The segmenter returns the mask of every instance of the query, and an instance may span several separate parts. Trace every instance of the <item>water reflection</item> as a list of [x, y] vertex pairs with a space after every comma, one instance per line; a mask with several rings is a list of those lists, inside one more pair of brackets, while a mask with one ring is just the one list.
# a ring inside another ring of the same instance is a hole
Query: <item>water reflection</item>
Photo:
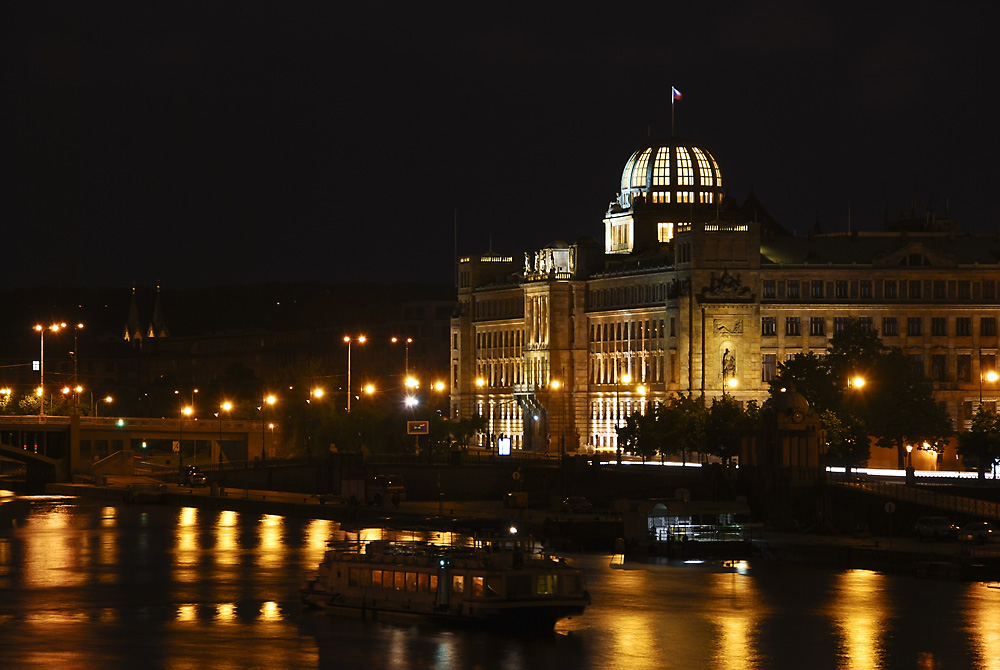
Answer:
[[757, 641], [760, 625], [767, 617], [768, 611], [753, 579], [746, 574], [747, 570], [745, 562], [740, 562], [738, 567], [734, 566], [731, 573], [710, 573], [708, 582], [712, 590], [720, 597], [709, 616], [717, 631], [718, 640], [713, 657], [717, 668], [728, 670], [739, 670], [759, 667], [760, 661]]
[[995, 585], [999, 588], [989, 588], [980, 583], [968, 586], [968, 603], [965, 609], [967, 613], [967, 623], [972, 640], [974, 656], [982, 670], [1000, 670], [1000, 585]]
[[887, 622], [892, 615], [892, 611], [885, 599], [884, 589], [885, 575], [865, 570], [848, 570], [840, 574], [830, 608], [830, 614], [840, 635], [839, 657], [841, 661], [840, 667], [855, 670], [876, 670], [884, 667], [884, 648]]

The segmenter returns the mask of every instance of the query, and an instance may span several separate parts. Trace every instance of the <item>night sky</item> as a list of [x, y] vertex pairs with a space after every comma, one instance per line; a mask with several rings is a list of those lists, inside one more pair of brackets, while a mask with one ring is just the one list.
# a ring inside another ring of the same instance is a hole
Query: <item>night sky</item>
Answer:
[[998, 231], [1000, 214], [994, 206], [998, 148], [994, 3], [902, 2], [891, 12], [878, 3], [828, 3], [824, 9], [778, 0], [710, 4], [717, 9], [681, 9], [666, 1], [653, 11], [622, 4], [568, 14], [467, 3], [454, 13], [437, 12], [431, 4], [259, 3], [113, 3], [114, 9], [86, 3], [30, 3], [7, 14], [2, 33], [4, 160], [9, 164], [0, 202], [6, 285], [150, 286], [186, 287], [292, 281], [450, 282], [457, 236], [459, 254], [492, 251], [519, 256], [554, 240], [604, 235], [601, 222], [629, 155], [652, 135], [670, 135], [671, 85], [684, 94], [675, 106], [677, 135], [700, 143], [716, 155], [729, 193], [742, 201], [752, 189], [779, 223], [801, 235], [818, 223], [826, 233], [852, 228], [880, 229], [886, 206], [893, 217], [912, 203], [948, 213], [967, 230]]

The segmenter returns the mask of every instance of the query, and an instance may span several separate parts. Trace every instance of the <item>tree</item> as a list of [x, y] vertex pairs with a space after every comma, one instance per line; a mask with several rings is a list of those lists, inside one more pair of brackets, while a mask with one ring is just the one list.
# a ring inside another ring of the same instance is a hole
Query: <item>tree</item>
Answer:
[[961, 432], [958, 436], [957, 452], [959, 456], [977, 470], [979, 479], [983, 480], [987, 471], [1000, 462], [1000, 416], [995, 412], [986, 408], [981, 405], [974, 416], [969, 430]]
[[784, 389], [793, 389], [807, 399], [811, 407], [820, 412], [826, 410], [838, 408], [841, 400], [842, 391], [830, 369], [826, 358], [810, 353], [800, 354], [786, 362], [779, 364], [776, 377], [770, 382], [770, 393], [773, 398]]
[[724, 396], [720, 398], [714, 398], [712, 404], [704, 418], [704, 443], [706, 452], [719, 457], [727, 467], [732, 458], [740, 453], [740, 440], [749, 427], [746, 414], [735, 399], [730, 396]]
[[922, 370], [913, 364], [899, 349], [894, 348], [877, 360], [873, 367], [872, 381], [857, 391], [860, 399], [861, 415], [869, 432], [876, 440], [877, 446], [885, 448], [895, 448], [897, 453], [897, 468], [905, 468], [906, 445], [910, 444], [917, 448], [941, 452], [951, 431], [951, 423], [947, 412], [934, 400], [932, 384], [924, 375]]
[[870, 438], [864, 422], [857, 416], [846, 412], [843, 419], [831, 410], [825, 410], [820, 416], [821, 425], [826, 433], [828, 446], [827, 457], [831, 464], [843, 466], [846, 474], [868, 461], [870, 457]]
[[704, 424], [704, 416], [707, 411], [701, 398], [697, 398], [690, 394], [686, 396], [678, 394], [668, 400], [668, 401], [657, 414], [658, 423], [663, 423], [662, 434], [661, 453], [681, 455], [682, 463], [686, 463], [688, 454], [701, 449], [704, 442], [703, 432]]

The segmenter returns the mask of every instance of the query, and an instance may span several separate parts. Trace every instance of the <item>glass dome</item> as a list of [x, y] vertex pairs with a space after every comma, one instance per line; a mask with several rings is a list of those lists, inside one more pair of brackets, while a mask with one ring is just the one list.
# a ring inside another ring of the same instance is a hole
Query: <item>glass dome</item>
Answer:
[[714, 205], [719, 202], [723, 194], [722, 176], [716, 160], [707, 149], [679, 138], [671, 138], [650, 143], [636, 151], [627, 162], [622, 174], [617, 205], [627, 210], [637, 202], [653, 205], [694, 204]]

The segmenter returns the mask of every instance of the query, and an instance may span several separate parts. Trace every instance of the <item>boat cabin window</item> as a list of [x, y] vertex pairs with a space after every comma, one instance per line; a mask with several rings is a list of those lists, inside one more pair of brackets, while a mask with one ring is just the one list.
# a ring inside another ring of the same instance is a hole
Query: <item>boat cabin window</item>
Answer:
[[381, 570], [369, 570], [362, 568], [351, 568], [348, 573], [349, 585], [356, 586], [370, 586], [374, 588], [380, 588], [417, 593], [427, 593], [436, 592], [438, 585], [438, 575], [432, 574], [413, 572]]
[[464, 575], [460, 574], [453, 574], [452, 579], [452, 592], [455, 594], [464, 594]]
[[496, 575], [484, 577], [480, 576], [476, 576], [472, 578], [472, 596], [481, 598], [485, 597], [489, 598], [494, 597], [501, 597], [502, 593], [502, 577]]
[[537, 584], [536, 593], [539, 595], [556, 595], [558, 592], [558, 574], [539, 574], [537, 577]]

